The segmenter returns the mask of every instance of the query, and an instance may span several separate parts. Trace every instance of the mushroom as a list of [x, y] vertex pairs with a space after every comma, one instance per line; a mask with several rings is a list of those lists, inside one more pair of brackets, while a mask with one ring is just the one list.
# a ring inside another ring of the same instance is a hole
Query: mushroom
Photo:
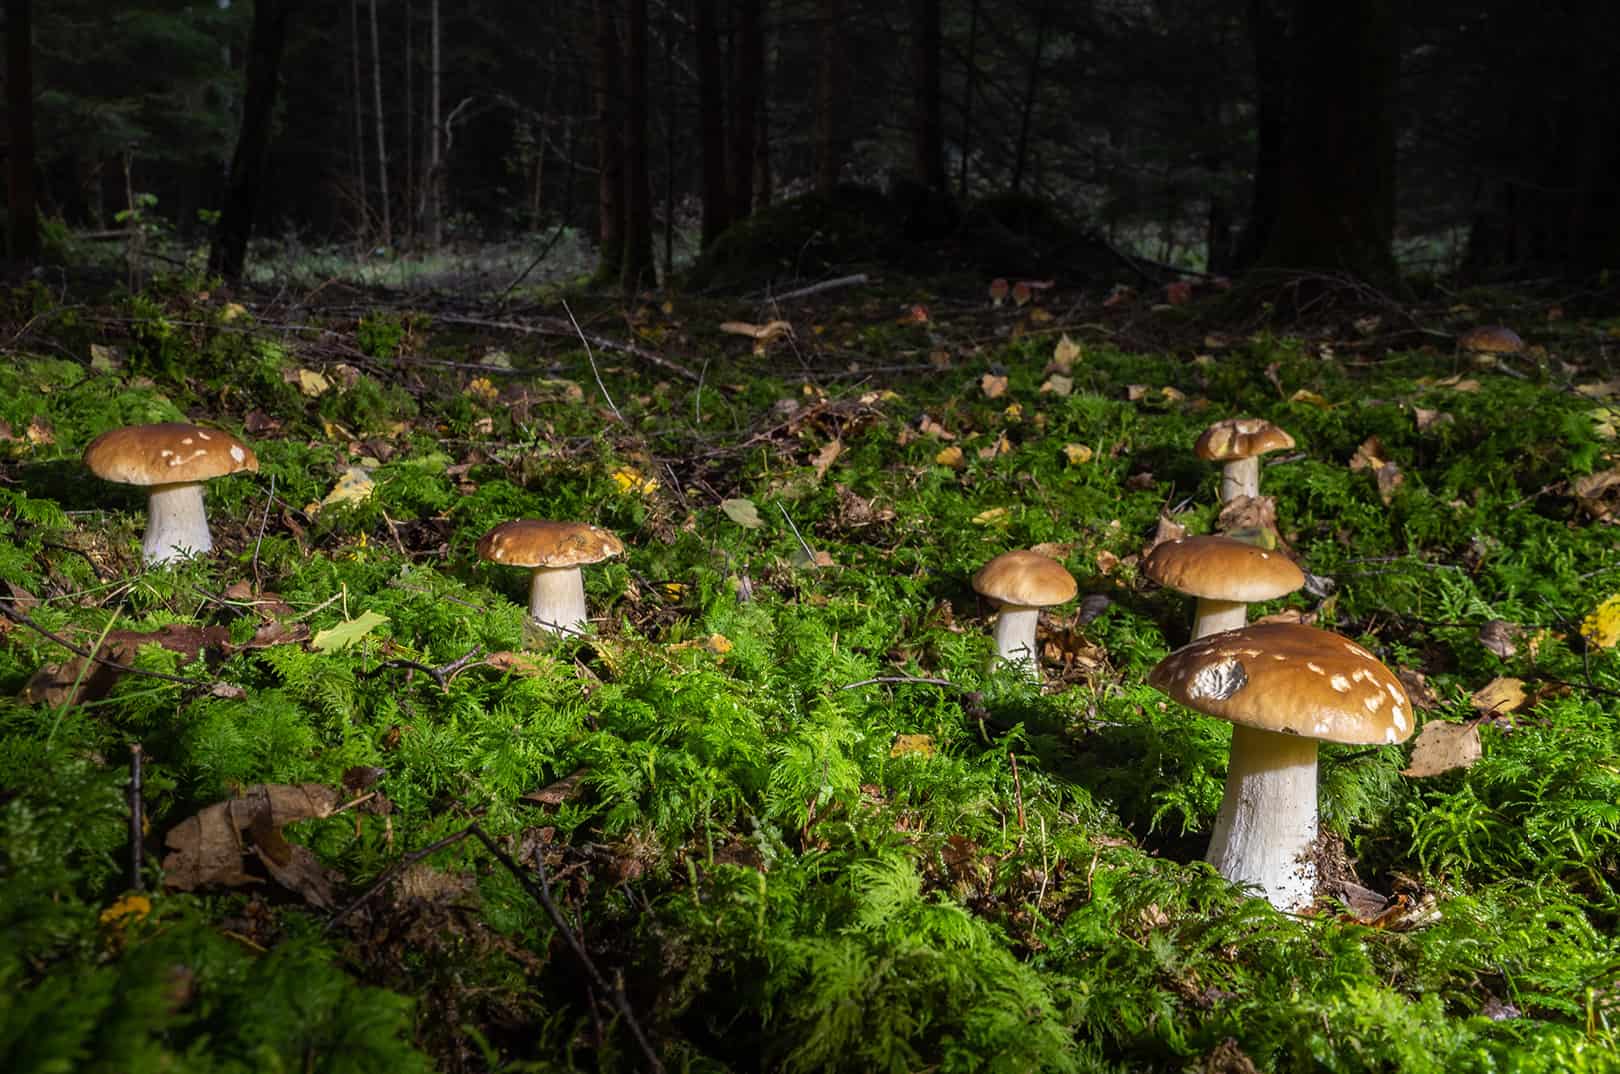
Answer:
[[622, 554], [623, 543], [609, 531], [584, 523], [524, 519], [506, 522], [491, 529], [479, 541], [475, 550], [482, 559], [500, 564], [532, 568], [528, 616], [544, 629], [557, 634], [579, 634], [587, 619], [581, 566]]
[[148, 523], [141, 548], [145, 564], [162, 564], [209, 552], [213, 546], [205, 511], [203, 481], [241, 471], [257, 472], [259, 464], [252, 450], [228, 433], [185, 423], [162, 423], [119, 428], [97, 436], [85, 449], [84, 463], [95, 475], [105, 480], [149, 488]]
[[1217, 422], [1208, 427], [1195, 442], [1195, 452], [1202, 460], [1223, 462], [1220, 498], [1223, 505], [1243, 496], [1253, 497], [1258, 495], [1259, 477], [1259, 456], [1274, 451], [1294, 448], [1296, 442], [1286, 431], [1264, 419], [1234, 418]]
[[1521, 353], [1525, 346], [1521, 337], [1509, 328], [1499, 325], [1486, 325], [1475, 327], [1462, 334], [1457, 341], [1458, 349], [1471, 355], [1476, 364], [1487, 367], [1495, 364], [1499, 355]]
[[1155, 582], [1197, 598], [1191, 639], [1244, 626], [1248, 604], [1281, 597], [1304, 585], [1304, 573], [1286, 556], [1227, 536], [1193, 536], [1164, 541], [1153, 548], [1143, 565], [1144, 573]]
[[1021, 665], [1029, 679], [1037, 683], [1041, 681], [1035, 635], [1040, 609], [1072, 600], [1078, 591], [1076, 581], [1063, 566], [1053, 559], [1036, 552], [1019, 550], [996, 556], [973, 575], [972, 584], [975, 591], [1000, 605], [994, 633], [998, 654], [991, 664], [1001, 661]]
[[1340, 635], [1296, 624], [1261, 624], [1205, 637], [1171, 653], [1151, 671], [1148, 682], [1177, 702], [1234, 724], [1225, 793], [1206, 858], [1221, 875], [1239, 884], [1256, 886], [1278, 910], [1299, 911], [1312, 903], [1316, 886], [1315, 845], [1317, 834], [1317, 741], [1357, 744], [1394, 744], [1405, 740], [1413, 731], [1412, 707], [1399, 679], [1367, 650]]

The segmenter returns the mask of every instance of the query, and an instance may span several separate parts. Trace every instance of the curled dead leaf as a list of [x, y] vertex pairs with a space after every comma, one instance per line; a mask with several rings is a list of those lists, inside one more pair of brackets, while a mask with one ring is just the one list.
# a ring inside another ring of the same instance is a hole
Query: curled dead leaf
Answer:
[[1423, 727], [1415, 740], [1410, 765], [1401, 770], [1401, 774], [1410, 778], [1423, 778], [1471, 766], [1481, 758], [1482, 750], [1477, 723], [1454, 723], [1441, 720], [1430, 720]]

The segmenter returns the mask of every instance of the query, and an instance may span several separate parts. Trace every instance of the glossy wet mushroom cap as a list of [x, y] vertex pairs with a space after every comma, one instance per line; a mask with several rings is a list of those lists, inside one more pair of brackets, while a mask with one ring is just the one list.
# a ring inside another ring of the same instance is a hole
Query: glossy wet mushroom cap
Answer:
[[1220, 535], [1205, 535], [1179, 538], [1162, 542], [1153, 548], [1143, 565], [1143, 572], [1155, 582], [1189, 595], [1223, 601], [1251, 603], [1278, 598], [1299, 589], [1305, 581], [1303, 572], [1286, 556], [1251, 543]]
[[502, 523], [489, 530], [477, 543], [476, 552], [484, 560], [511, 566], [561, 568], [592, 564], [623, 553], [623, 544], [613, 533], [586, 523], [525, 519]]
[[1295, 442], [1289, 433], [1265, 419], [1249, 418], [1232, 418], [1213, 423], [1201, 434], [1195, 443], [1195, 452], [1202, 460], [1223, 462], [1254, 457], [1278, 450], [1293, 449]]
[[1509, 328], [1499, 325], [1482, 325], [1468, 330], [1459, 337], [1457, 345], [1460, 350], [1478, 354], [1514, 354], [1523, 352], [1525, 345], [1521, 337]]
[[1063, 603], [1074, 598], [1077, 593], [1077, 583], [1071, 574], [1056, 560], [1033, 551], [1020, 550], [1001, 554], [989, 561], [974, 574], [972, 581], [975, 591], [988, 598], [1006, 604], [1034, 607], [1043, 607]]

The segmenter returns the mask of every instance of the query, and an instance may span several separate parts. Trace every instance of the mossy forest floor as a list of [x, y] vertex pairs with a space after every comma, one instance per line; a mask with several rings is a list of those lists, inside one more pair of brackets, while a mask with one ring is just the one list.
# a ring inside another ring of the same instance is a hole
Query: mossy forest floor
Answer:
[[[10, 1072], [625, 1071], [718, 1071], [1567, 1071], [1620, 1069], [1620, 605], [1618, 413], [1620, 323], [1528, 295], [1452, 296], [1434, 307], [1329, 309], [1292, 333], [1218, 321], [1206, 308], [1051, 289], [995, 308], [980, 280], [932, 285], [887, 279], [785, 302], [571, 299], [588, 352], [560, 304], [501, 309], [327, 292], [228, 298], [176, 283], [88, 302], [34, 284], [5, 296], [0, 392], [0, 1067]], [[1411, 776], [1412, 746], [1322, 749], [1323, 894], [1313, 913], [1291, 917], [1232, 888], [1199, 860], [1223, 789], [1229, 726], [1174, 707], [1144, 683], [1152, 664], [1187, 639], [1191, 605], [1138, 573], [1156, 534], [1216, 530], [1218, 473], [1190, 450], [1208, 422], [1241, 414], [1272, 418], [1298, 440], [1262, 470], [1275, 509], [1224, 523], [1289, 550], [1312, 577], [1306, 590], [1252, 613], [1295, 616], [1358, 639], [1403, 675], [1426, 720], [1450, 722], [1477, 761]], [[121, 424], [170, 420], [218, 424], [252, 444], [261, 470], [212, 483], [213, 554], [173, 568], [140, 568], [141, 493], [91, 478], [78, 460], [92, 436]], [[626, 555], [586, 570], [590, 636], [553, 641], [524, 627], [525, 572], [478, 562], [473, 544], [493, 524], [523, 516], [596, 522], [623, 537]], [[1035, 546], [1063, 561], [1082, 594], [1041, 621], [1044, 689], [986, 668], [991, 614], [967, 580], [993, 554]], [[1535, 345], [1526, 355], [1479, 363], [1454, 352], [1458, 331], [1507, 320]], [[756, 346], [721, 321], [792, 326]], [[133, 805], [142, 808], [139, 868], [129, 839]], [[87, 664], [69, 646], [135, 669]]]

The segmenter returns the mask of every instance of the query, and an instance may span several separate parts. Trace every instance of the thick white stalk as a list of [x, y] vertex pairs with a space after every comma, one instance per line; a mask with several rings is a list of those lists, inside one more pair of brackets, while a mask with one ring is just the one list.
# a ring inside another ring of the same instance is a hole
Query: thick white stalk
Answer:
[[150, 565], [164, 564], [208, 553], [213, 546], [206, 518], [202, 483], [193, 482], [151, 486], [149, 491], [148, 524], [143, 541], [143, 561]]
[[1316, 875], [1314, 852], [1317, 833], [1317, 740], [1234, 725], [1225, 793], [1206, 858], [1223, 877], [1242, 885], [1257, 887], [1272, 905], [1283, 911], [1299, 911], [1309, 906], [1315, 897]]
[[1240, 628], [1246, 625], [1247, 604], [1240, 602], [1199, 598], [1196, 604], [1191, 639], [1195, 641], [1207, 635]]
[[997, 652], [996, 660], [1021, 666], [1028, 678], [1037, 683], [1041, 682], [1038, 652], [1036, 648], [1036, 626], [1039, 614], [1039, 607], [1004, 604], [1000, 608], [994, 629]]
[[1221, 503], [1228, 503], [1242, 496], [1253, 497], [1258, 495], [1259, 483], [1259, 456], [1252, 456], [1248, 458], [1233, 460], [1223, 466], [1220, 494]]
[[544, 629], [556, 634], [576, 634], [582, 632], [587, 620], [587, 614], [581, 569], [577, 566], [557, 568], [534, 568], [532, 575], [529, 609], [529, 616]]

